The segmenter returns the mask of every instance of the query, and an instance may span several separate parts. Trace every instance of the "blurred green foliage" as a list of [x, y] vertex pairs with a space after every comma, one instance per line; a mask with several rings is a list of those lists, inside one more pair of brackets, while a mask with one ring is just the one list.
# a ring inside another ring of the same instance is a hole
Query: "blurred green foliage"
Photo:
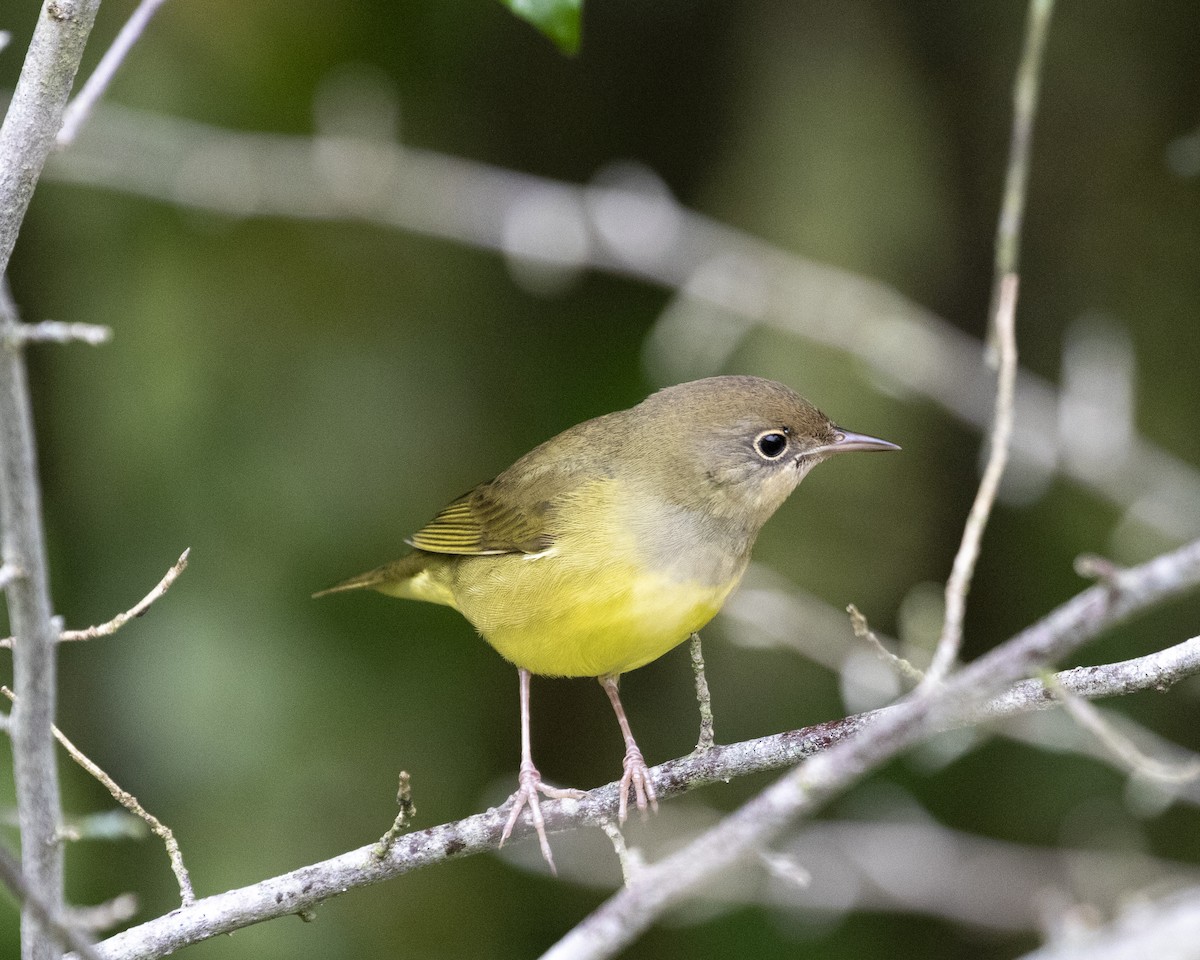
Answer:
[[578, 52], [581, 39], [582, 0], [501, 0], [514, 14], [527, 20], [556, 44], [564, 53], [573, 54]]
[[[24, 317], [110, 324], [116, 336], [107, 348], [39, 347], [31, 352], [55, 604], [70, 626], [100, 622], [137, 601], [188, 545], [192, 564], [168, 597], [116, 637], [62, 650], [61, 724], [73, 739], [178, 834], [199, 895], [222, 891], [374, 841], [393, 820], [396, 771], [410, 770], [420, 828], [498, 803], [515, 782], [518, 736], [515, 675], [453, 611], [362, 595], [310, 602], [311, 591], [401, 553], [404, 539], [448, 500], [571, 423], [635, 402], [655, 387], [641, 369], [642, 342], [669, 295], [629, 280], [587, 274], [553, 297], [525, 291], [495, 254], [359, 224], [225, 218], [47, 180], [38, 189], [10, 274]], [[613, 161], [634, 160], [657, 172], [681, 202], [795, 252], [882, 279], [976, 334], [983, 329], [1023, 3], [940, 0], [592, 0], [580, 56], [569, 60], [495, 3], [168, 3], [118, 75], [111, 101], [240, 129], [311, 133], [313, 96], [339, 70], [370, 69], [395, 87], [404, 142], [568, 181], [586, 181]], [[1127, 331], [1138, 361], [1138, 427], [1181, 459], [1198, 465], [1200, 180], [1167, 165], [1168, 148], [1200, 124], [1194, 2], [1165, 0], [1153, 9], [1106, 0], [1061, 6], [1052, 29], [1032, 173], [1019, 322], [1023, 363], [1056, 379], [1065, 329], [1084, 314], [1104, 314]], [[891, 394], [856, 362], [775, 333], [752, 333], [725, 368], [784, 379], [849, 427], [901, 442], [904, 454], [823, 465], [766, 528], [755, 558], [839, 608], [854, 601], [880, 630], [895, 632], [902, 600], [919, 584], [944, 579], [975, 484], [979, 438], [928, 403]], [[546, 948], [607, 895], [480, 856], [349, 895], [320, 908], [317, 922], [278, 921], [189, 949], [196, 958], [531, 957]], [[936, 769], [903, 760], [882, 771], [953, 828], [1053, 847], [1084, 804], [1100, 798], [1145, 851], [1195, 863], [1200, 853], [1192, 810], [1141, 819], [1122, 806], [1123, 778], [1104, 766], [1002, 741]], [[1139, 560], [1170, 544], [1160, 538], [1114, 539], [1121, 512], [1060, 480], [1031, 502], [1001, 507], [986, 541], [967, 621], [969, 656], [992, 646], [1080, 588], [1070, 560], [1085, 549]], [[683, 913], [632, 947], [629, 957], [1001, 957], [1033, 942], [914, 917], [863, 915], [834, 921], [748, 906]], [[718, 621], [706, 643], [719, 739], [748, 738], [831, 718], [843, 711], [836, 676], [785, 651], [738, 647]], [[534, 681], [534, 751], [549, 781], [592, 787], [619, 772], [621, 745], [602, 692], [590, 681]], [[149, 841], [78, 844], [69, 854], [70, 896], [85, 904], [135, 890], [145, 919], [173, 908], [177, 896], [161, 846]], [[698, 723], [683, 649], [625, 678], [622, 695], [647, 758], [655, 762], [690, 751]], [[1184, 599], [1087, 649], [1088, 659], [1133, 657], [1193, 633], [1200, 604]], [[1117, 706], [1196, 749], [1196, 687], [1139, 696]], [[14, 43], [0, 55], [0, 87], [12, 88], [39, 5], [29, 0], [3, 8]], [[76, 817], [110, 807], [104, 789], [64, 761], [66, 809]], [[104, 5], [83, 71], [92, 67], [133, 6]], [[708, 789], [679, 804], [731, 809], [766, 779]], [[15, 911], [0, 913], [0, 955], [16, 955]]]

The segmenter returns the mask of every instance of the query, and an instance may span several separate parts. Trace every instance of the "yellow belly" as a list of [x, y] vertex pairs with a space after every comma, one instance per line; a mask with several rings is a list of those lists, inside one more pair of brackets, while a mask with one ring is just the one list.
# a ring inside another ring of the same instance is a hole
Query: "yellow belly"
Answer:
[[629, 671], [657, 659], [712, 619], [736, 583], [716, 587], [677, 581], [626, 565], [583, 568], [553, 555], [535, 558], [516, 556], [459, 558], [452, 587], [454, 604], [500, 654], [516, 665], [539, 675], [566, 676], [599, 676]]
[[[460, 611], [501, 655], [518, 666], [540, 675], [583, 677], [619, 674], [654, 661], [711, 620], [740, 580], [749, 551], [715, 551], [717, 563], [698, 563], [696, 557], [713, 558], [712, 546], [697, 535], [670, 542], [669, 536], [682, 530], [686, 519], [644, 501], [622, 502], [615, 484], [598, 482], [579, 489], [559, 523], [554, 545], [541, 554], [457, 555], [424, 553], [400, 563], [401, 577], [375, 586], [393, 595], [449, 605]], [[652, 545], [671, 547], [655, 553]]]

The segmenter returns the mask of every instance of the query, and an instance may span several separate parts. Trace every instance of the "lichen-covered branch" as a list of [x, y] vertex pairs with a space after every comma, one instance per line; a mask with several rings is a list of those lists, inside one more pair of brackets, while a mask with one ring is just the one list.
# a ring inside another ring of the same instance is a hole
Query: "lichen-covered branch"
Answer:
[[[984, 696], [986, 690], [1032, 672], [1034, 665], [1061, 657], [1099, 631], [1141, 609], [1200, 584], [1200, 541], [1120, 574], [1118, 585], [1092, 587], [1000, 648], [952, 677], [935, 698], [920, 698], [921, 715], [914, 718], [912, 701], [825, 724], [739, 743], [722, 745], [657, 766], [651, 772], [656, 792], [662, 800], [720, 781], [788, 766], [838, 747], [854, 747], [850, 759], [839, 760], [809, 787], [823, 796], [837, 787], [836, 773], [848, 784], [872, 762], [938, 731], [1059, 705], [1040, 680], [1023, 680], [996, 696]], [[115, 935], [97, 946], [105, 960], [150, 960], [170, 954], [181, 947], [266, 920], [308, 910], [355, 887], [369, 885], [443, 861], [498, 849], [506, 811], [495, 809], [464, 819], [395, 838], [383, 859], [377, 859], [378, 843], [242, 888], [211, 896]], [[1125, 662], [1065, 671], [1056, 676], [1063, 689], [1090, 698], [1147, 690], [1163, 690], [1182, 678], [1200, 673], [1200, 637], [1154, 654]], [[583, 799], [552, 801], [542, 804], [548, 832], [600, 825], [616, 816], [617, 783], [591, 790]], [[659, 876], [659, 864], [638, 871], [628, 892], [647, 890], [642, 875]], [[513, 832], [514, 841], [531, 834], [532, 827], [524, 818]], [[874, 744], [870, 756], [858, 755], [863, 743]], [[869, 726], [870, 736], [843, 743]]]
[[1094, 586], [997, 648], [951, 676], [937, 689], [922, 688], [900, 703], [870, 716], [865, 728], [798, 766], [723, 821], [671, 856], [639, 872], [633, 881], [577, 926], [544, 956], [553, 960], [597, 960], [615, 955], [665, 912], [711, 876], [768, 843], [788, 825], [817, 811], [827, 800], [849, 788], [864, 775], [947, 725], [948, 720], [980, 713], [1000, 688], [1073, 651], [1103, 628], [1131, 614], [1168, 585], [1171, 593], [1200, 584], [1200, 540], [1136, 568], [1118, 573], [1112, 583]]

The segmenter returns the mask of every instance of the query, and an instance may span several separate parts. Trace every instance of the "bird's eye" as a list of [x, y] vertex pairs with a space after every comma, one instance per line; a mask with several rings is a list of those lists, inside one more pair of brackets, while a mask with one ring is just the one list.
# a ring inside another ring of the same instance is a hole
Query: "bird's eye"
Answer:
[[786, 450], [788, 443], [788, 439], [784, 432], [772, 430], [760, 434], [755, 441], [755, 447], [758, 453], [767, 460], [777, 460]]

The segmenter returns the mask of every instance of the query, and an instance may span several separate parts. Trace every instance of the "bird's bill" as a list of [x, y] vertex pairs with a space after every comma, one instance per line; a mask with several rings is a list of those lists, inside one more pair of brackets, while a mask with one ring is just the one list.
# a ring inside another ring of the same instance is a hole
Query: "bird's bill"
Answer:
[[900, 446], [889, 441], [841, 429], [835, 427], [835, 438], [832, 442], [805, 451], [803, 455], [807, 457], [817, 455], [825, 456], [837, 453], [857, 451], [882, 451], [901, 450]]

